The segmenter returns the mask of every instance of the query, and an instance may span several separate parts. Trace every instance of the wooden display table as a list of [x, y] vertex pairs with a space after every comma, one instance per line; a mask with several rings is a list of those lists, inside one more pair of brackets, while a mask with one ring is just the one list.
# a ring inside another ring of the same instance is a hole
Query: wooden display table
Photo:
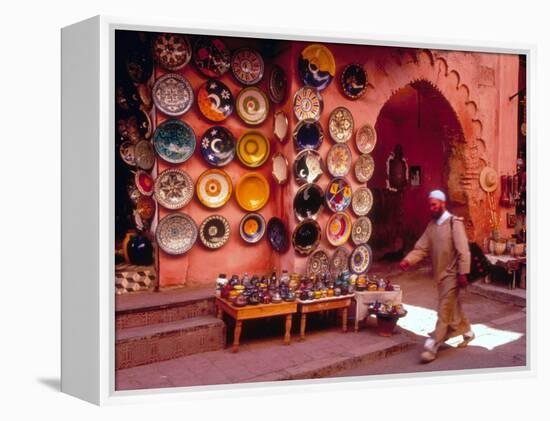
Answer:
[[368, 304], [378, 301], [383, 303], [392, 302], [395, 304], [402, 304], [402, 290], [396, 291], [356, 291], [355, 294], [356, 307], [354, 332], [358, 332], [358, 328], [359, 322], [366, 318], [368, 314]]
[[328, 310], [342, 309], [342, 330], [345, 334], [347, 330], [347, 322], [348, 308], [351, 304], [352, 295], [345, 295], [347, 296], [333, 297], [322, 299], [310, 300], [306, 301], [298, 300], [299, 306], [299, 310], [301, 314], [300, 335], [300, 340], [305, 340], [305, 333], [307, 314], [310, 313]]
[[216, 296], [217, 317], [221, 319], [224, 312], [236, 321], [232, 349], [233, 353], [238, 351], [240, 337], [242, 326], [242, 321], [247, 320], [256, 319], [282, 315], [286, 316], [284, 343], [287, 346], [290, 342], [290, 333], [292, 325], [292, 314], [296, 313], [297, 309], [297, 302], [286, 302], [266, 304], [250, 305], [238, 307], [234, 305], [229, 301]]
[[[526, 266], [526, 256], [520, 256], [502, 255], [486, 254], [485, 256], [489, 261], [491, 265], [501, 267], [505, 269], [509, 275], [512, 275], [511, 281], [508, 287], [515, 290], [518, 278], [520, 281], [520, 287], [525, 289], [526, 285], [522, 282], [523, 278], [522, 273], [522, 268]], [[490, 283], [490, 273], [485, 278], [485, 283]]]

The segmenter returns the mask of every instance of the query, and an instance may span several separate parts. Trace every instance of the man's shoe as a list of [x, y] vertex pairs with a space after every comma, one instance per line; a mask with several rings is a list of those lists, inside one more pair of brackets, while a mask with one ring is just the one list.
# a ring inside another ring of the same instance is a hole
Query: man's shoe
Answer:
[[436, 358], [436, 354], [430, 351], [425, 351], [420, 354], [421, 360], [424, 363], [428, 363], [434, 361]]
[[459, 348], [463, 348], [467, 346], [474, 338], [475, 340], [475, 334], [472, 330], [471, 332], [467, 332], [467, 333], [463, 335], [463, 341], [456, 346]]

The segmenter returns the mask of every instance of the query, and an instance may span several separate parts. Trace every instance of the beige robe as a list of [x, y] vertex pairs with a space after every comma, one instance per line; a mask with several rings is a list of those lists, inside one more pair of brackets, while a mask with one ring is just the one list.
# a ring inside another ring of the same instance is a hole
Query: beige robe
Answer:
[[[432, 336], [438, 345], [451, 337], [461, 335], [471, 330], [470, 324], [464, 314], [460, 300], [460, 290], [457, 286], [457, 274], [469, 274], [470, 262], [471, 258], [466, 234], [462, 218], [452, 216], [439, 225], [434, 220], [430, 221], [426, 229], [415, 245], [413, 249], [404, 259], [412, 265], [417, 263], [429, 255], [432, 262], [433, 276], [438, 288], [438, 320]], [[453, 221], [453, 236], [451, 232], [451, 217]]]

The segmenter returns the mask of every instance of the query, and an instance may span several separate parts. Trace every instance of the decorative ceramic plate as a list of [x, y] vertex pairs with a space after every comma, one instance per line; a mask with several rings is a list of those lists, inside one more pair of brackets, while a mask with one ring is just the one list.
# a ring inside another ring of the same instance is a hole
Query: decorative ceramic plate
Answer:
[[209, 169], [201, 174], [196, 184], [196, 192], [200, 202], [205, 206], [209, 208], [218, 208], [222, 206], [230, 199], [232, 192], [232, 181], [229, 175], [225, 171], [218, 169]]
[[264, 218], [260, 214], [256, 213], [249, 213], [244, 216], [241, 220], [239, 227], [240, 235], [243, 240], [248, 243], [255, 243], [259, 242], [264, 235], [266, 228], [266, 224]]
[[327, 253], [323, 250], [318, 249], [311, 254], [308, 258], [306, 266], [306, 272], [308, 279], [312, 276], [317, 276], [321, 277], [329, 274], [329, 257]]
[[119, 153], [122, 160], [124, 162], [128, 165], [132, 167], [136, 166], [135, 150], [135, 146], [132, 142], [128, 141], [125, 141], [120, 145], [119, 149]]
[[340, 246], [344, 244], [348, 241], [351, 231], [352, 226], [352, 222], [350, 217], [347, 213], [343, 212], [337, 212], [331, 216], [326, 226], [326, 233], [327, 239], [331, 245], [336, 246]]
[[269, 183], [261, 173], [255, 172], [247, 173], [239, 179], [239, 181], [236, 186], [236, 198], [238, 203], [244, 210], [252, 212], [259, 210], [267, 203], [270, 193]]
[[363, 95], [366, 89], [368, 82], [367, 75], [363, 67], [357, 64], [350, 64], [345, 67], [341, 75], [341, 84], [344, 94], [348, 97], [352, 99], [356, 99]]
[[167, 216], [159, 221], [156, 231], [156, 237], [157, 243], [162, 250], [168, 254], [173, 255], [180, 255], [185, 253], [190, 250], [196, 241], [198, 233], [196, 224], [190, 216], [182, 213], [175, 213]]
[[327, 155], [327, 167], [329, 172], [332, 176], [336, 176], [341, 177], [347, 175], [351, 167], [352, 163], [352, 154], [351, 150], [346, 143], [337, 143], [332, 146]]
[[336, 66], [334, 58], [330, 50], [322, 44], [311, 44], [304, 49], [301, 53], [298, 65], [299, 76], [304, 85], [311, 86], [321, 90], [327, 87], [335, 76]]
[[367, 244], [363, 244], [356, 247], [351, 254], [349, 260], [349, 266], [352, 272], [359, 274], [368, 272], [372, 263], [373, 257], [371, 248]]
[[349, 270], [349, 261], [350, 253], [345, 246], [340, 246], [334, 251], [330, 260], [330, 274], [332, 275], [333, 279], [340, 275], [344, 271]]
[[273, 132], [276, 138], [282, 143], [284, 143], [287, 136], [288, 130], [288, 119], [285, 112], [281, 110], [282, 111], [278, 111], [274, 114], [273, 123]]
[[140, 195], [137, 201], [136, 205], [136, 209], [139, 216], [144, 220], [148, 220], [152, 219], [155, 213], [156, 209], [156, 203], [154, 199], [150, 196], [146, 196]]
[[187, 112], [190, 108], [194, 100], [194, 94], [190, 82], [184, 77], [178, 74], [170, 73], [159, 78], [155, 83], [152, 89], [152, 95], [153, 101], [158, 110], [167, 115], [174, 117], [179, 116]]
[[285, 156], [282, 153], [278, 152], [272, 156], [272, 175], [277, 184], [285, 184], [288, 180], [288, 172], [289, 174], [288, 166], [288, 162]]
[[316, 150], [307, 149], [302, 151], [296, 156], [293, 167], [295, 179], [298, 184], [313, 183], [319, 179], [324, 172], [324, 164], [321, 156]]
[[235, 147], [235, 139], [231, 132], [226, 128], [221, 126], [214, 126], [207, 130], [202, 137], [200, 143], [200, 149], [203, 159], [209, 164], [216, 167], [223, 167], [233, 160], [236, 152]]
[[203, 245], [210, 249], [217, 249], [223, 246], [228, 240], [230, 236], [230, 226], [228, 220], [224, 217], [220, 215], [211, 215], [202, 222], [199, 228], [199, 236]]
[[372, 207], [373, 203], [373, 196], [372, 192], [369, 188], [365, 187], [360, 187], [353, 193], [352, 202], [352, 208], [354, 212], [357, 216], [363, 216], [368, 214]]
[[231, 63], [231, 56], [230, 52], [221, 39], [217, 38], [207, 38], [205, 37], [200, 39], [195, 43], [193, 56], [194, 62], [199, 71], [209, 78], [219, 77], [224, 74], [230, 69]]
[[140, 193], [146, 196], [151, 196], [154, 191], [154, 181], [150, 174], [142, 170], [139, 170], [135, 173], [134, 178], [135, 184]]
[[351, 203], [352, 194], [352, 190], [350, 184], [344, 178], [340, 177], [336, 177], [331, 180], [327, 186], [325, 196], [326, 202], [329, 209], [334, 212], [341, 212], [347, 209]]
[[303, 120], [298, 123], [294, 130], [293, 135], [294, 145], [297, 150], [310, 149], [319, 149], [323, 141], [324, 137], [323, 129], [319, 123], [313, 120]]
[[159, 125], [156, 129], [153, 138], [154, 147], [159, 156], [167, 162], [176, 164], [185, 162], [192, 156], [196, 145], [196, 138], [193, 129], [185, 122], [178, 120], [167, 120]]
[[318, 223], [312, 219], [306, 219], [298, 224], [293, 233], [292, 239], [292, 243], [295, 249], [299, 254], [308, 255], [316, 249], [321, 240], [321, 229]]
[[293, 108], [295, 116], [299, 120], [319, 120], [322, 112], [323, 104], [322, 98], [319, 92], [314, 87], [306, 86], [299, 89], [296, 93], [293, 100]]
[[321, 188], [315, 184], [305, 184], [297, 192], [293, 202], [293, 207], [296, 218], [300, 221], [310, 218], [315, 219], [317, 218], [324, 208], [324, 194]]
[[262, 79], [264, 72], [264, 62], [262, 57], [259, 52], [249, 48], [241, 48], [234, 52], [231, 61], [231, 67], [234, 77], [241, 83], [245, 85], [253, 85], [257, 83]]
[[270, 145], [269, 140], [260, 132], [254, 131], [245, 132], [238, 140], [236, 150], [238, 158], [246, 166], [253, 168], [259, 167], [265, 163], [269, 156], [270, 150]]
[[246, 124], [253, 125], [258, 125], [264, 122], [268, 115], [269, 111], [269, 101], [265, 93], [256, 87], [247, 87], [240, 91], [236, 100], [236, 106], [238, 115]]
[[125, 60], [126, 68], [128, 75], [133, 82], [140, 84], [147, 82], [153, 73], [153, 61], [151, 56], [146, 49], [138, 47], [129, 52]]
[[375, 166], [374, 160], [370, 154], [361, 154], [355, 164], [355, 175], [358, 181], [363, 183], [368, 181], [372, 176], [374, 172]]
[[199, 89], [197, 96], [198, 107], [202, 114], [209, 120], [215, 122], [219, 122], [224, 120], [231, 115], [234, 109], [234, 98], [229, 88], [224, 84], [218, 80], [212, 79], [208, 79]]
[[134, 150], [136, 163], [138, 167], [142, 169], [147, 171], [152, 169], [155, 163], [156, 158], [154, 148], [150, 141], [146, 140], [140, 140], [135, 146]]
[[373, 150], [376, 145], [377, 140], [377, 136], [376, 131], [370, 124], [365, 124], [358, 129], [355, 140], [358, 151], [362, 154], [370, 154]]
[[285, 225], [282, 220], [276, 217], [272, 217], [269, 221], [267, 225], [267, 235], [269, 242], [271, 246], [276, 252], [280, 253], [284, 252], [288, 249], [289, 243], [289, 239], [287, 229]]
[[329, 132], [331, 137], [335, 142], [340, 143], [346, 142], [352, 137], [354, 128], [354, 121], [353, 117], [351, 113], [347, 108], [343, 107], [336, 107], [331, 113], [329, 117]]
[[353, 224], [352, 228], [351, 237], [354, 244], [357, 245], [364, 244], [368, 242], [371, 236], [372, 232], [372, 224], [370, 219], [366, 216], [362, 216], [357, 219]]
[[164, 33], [156, 37], [153, 43], [153, 53], [156, 61], [163, 69], [170, 71], [176, 71], [186, 66], [190, 61], [192, 54], [191, 44], [186, 36], [180, 34]]
[[274, 65], [270, 73], [269, 82], [269, 95], [272, 101], [277, 104], [282, 103], [286, 96], [287, 86], [287, 78], [285, 73], [281, 67]]
[[157, 202], [164, 207], [168, 209], [180, 209], [187, 205], [193, 197], [194, 187], [192, 179], [188, 173], [179, 169], [173, 168], [165, 170], [158, 175], [155, 181], [154, 191]]

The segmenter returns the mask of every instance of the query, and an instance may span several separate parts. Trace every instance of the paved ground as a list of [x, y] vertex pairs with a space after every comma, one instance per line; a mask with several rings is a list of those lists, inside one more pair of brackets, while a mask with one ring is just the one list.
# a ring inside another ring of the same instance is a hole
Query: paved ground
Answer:
[[526, 365], [526, 314], [523, 307], [499, 301], [468, 291], [463, 298], [464, 308], [478, 337], [465, 349], [455, 349], [452, 341], [441, 350], [437, 360], [429, 364], [420, 364], [418, 357], [427, 334], [435, 327], [437, 298], [428, 267], [420, 267], [406, 273], [401, 273], [396, 264], [373, 267], [373, 273], [379, 271], [394, 282], [400, 284], [403, 291], [403, 301], [409, 313], [406, 317], [400, 320], [397, 333], [392, 338], [384, 338], [377, 335], [374, 320], [370, 320], [358, 333], [354, 333], [351, 322], [349, 332], [345, 334], [338, 329], [339, 322], [321, 317], [312, 319], [304, 342], [297, 342], [298, 323], [294, 322], [292, 343], [288, 346], [282, 345], [283, 321], [275, 318], [267, 324], [261, 323], [244, 328], [239, 353], [233, 354], [229, 349], [199, 354], [163, 362], [116, 371], [116, 390], [237, 383], [310, 378], [389, 374], [427, 371], [522, 366]]

